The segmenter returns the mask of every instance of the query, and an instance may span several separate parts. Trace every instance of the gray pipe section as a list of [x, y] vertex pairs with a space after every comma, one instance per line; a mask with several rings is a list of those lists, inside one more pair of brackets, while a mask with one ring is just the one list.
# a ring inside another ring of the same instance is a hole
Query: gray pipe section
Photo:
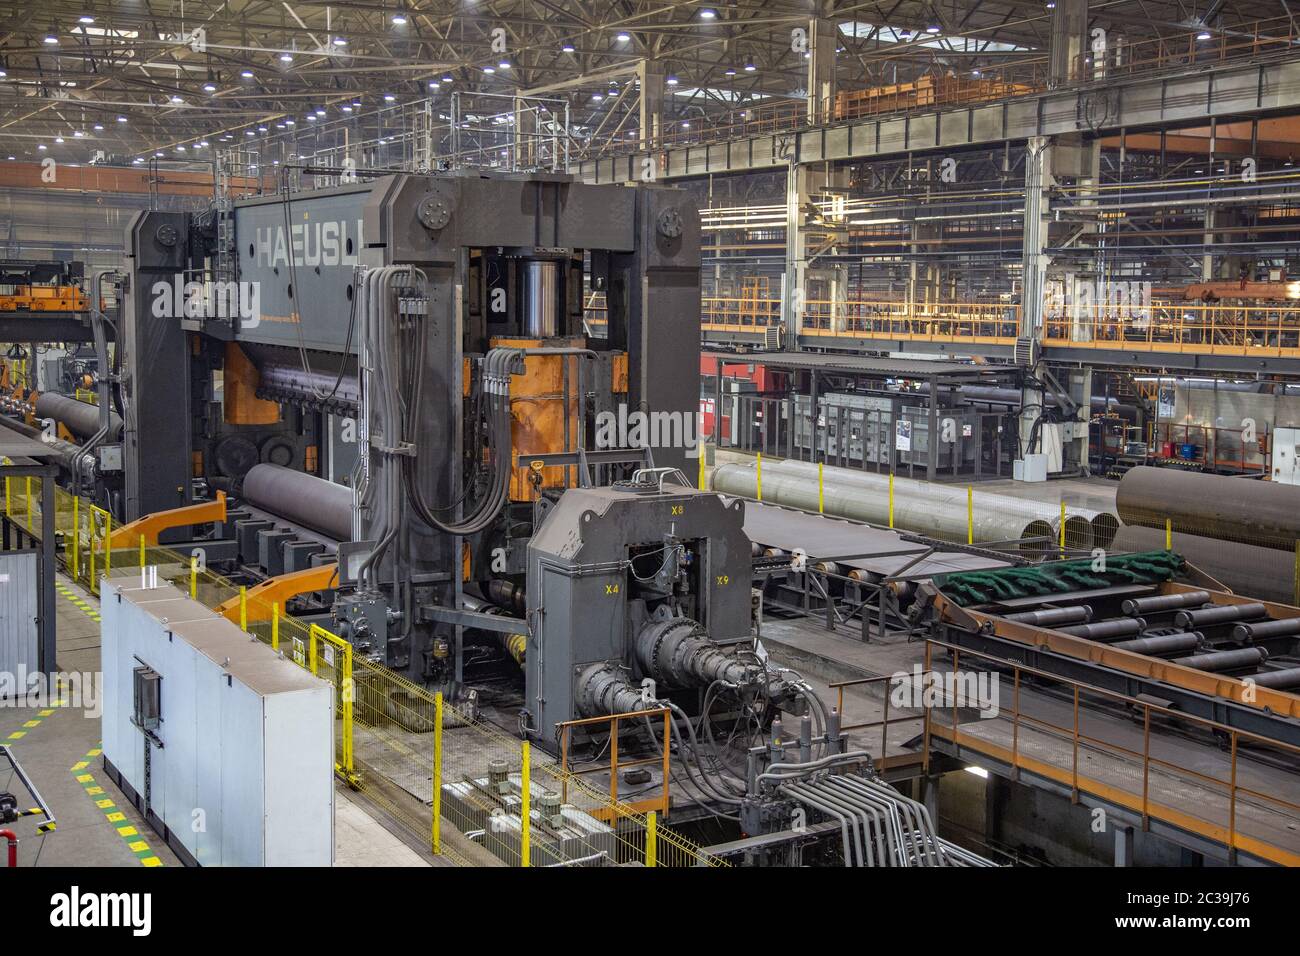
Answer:
[[1212, 652], [1181, 658], [1176, 658], [1173, 662], [1186, 667], [1209, 671], [1218, 671], [1246, 667], [1257, 666], [1267, 659], [1268, 654], [1265, 649], [1252, 647], [1223, 651]]
[[[964, 544], [968, 533], [967, 489], [963, 487], [895, 478], [894, 527]], [[1054, 550], [1059, 536], [1059, 514], [1034, 502], [976, 492], [974, 496], [974, 538], [976, 542], [1024, 542], [1020, 549], [1032, 552]], [[889, 523], [889, 476], [829, 467], [823, 471], [824, 514], [885, 526]], [[788, 461], [763, 462], [762, 487], [763, 501], [816, 513], [818, 509], [817, 465], [811, 463]], [[745, 464], [721, 465], [713, 471], [712, 484], [713, 491], [750, 498], [757, 497], [757, 469]], [[1066, 514], [1066, 545], [1084, 550], [1093, 546], [1092, 527], [1084, 517]]]
[[1175, 617], [1175, 625], [1184, 629], [1200, 628], [1212, 625], [1263, 617], [1268, 613], [1261, 602], [1236, 605], [1216, 605], [1204, 608], [1178, 611]]
[[1140, 634], [1146, 628], [1146, 622], [1140, 618], [1120, 618], [1081, 625], [1057, 628], [1060, 632], [1091, 640], [1104, 641]]
[[73, 475], [79, 474], [93, 481], [97, 472], [98, 463], [94, 455], [85, 452], [78, 446], [59, 439], [46, 438], [42, 431], [17, 420], [0, 417], [0, 424], [8, 429], [46, 445], [55, 453], [55, 457], [60, 466]]
[[1067, 607], [1038, 610], [1004, 615], [1006, 620], [1042, 627], [1056, 627], [1060, 625], [1085, 624], [1090, 621], [1093, 613], [1090, 605], [1077, 605]]
[[1293, 552], [1300, 537], [1300, 486], [1241, 478], [1201, 474], [1147, 466], [1131, 468], [1121, 479], [1115, 498], [1120, 517], [1127, 524], [1163, 529], [1168, 518], [1174, 526], [1205, 536]]
[[290, 521], [329, 535], [340, 541], [351, 541], [353, 492], [350, 488], [305, 473], [263, 462], [253, 467], [242, 480], [242, 497], [253, 505]]
[[1233, 634], [1234, 640], [1243, 643], [1261, 639], [1283, 636], [1288, 636], [1300, 633], [1300, 617], [1249, 623], [1242, 623], [1235, 626]]
[[1162, 635], [1119, 642], [1109, 645], [1113, 648], [1144, 654], [1158, 654], [1192, 650], [1198, 646], [1201, 636], [1197, 631], [1184, 634]]
[[1133, 616], [1170, 610], [1177, 610], [1209, 603], [1210, 597], [1207, 591], [1193, 591], [1176, 594], [1156, 595], [1148, 597], [1123, 600], [1121, 607], [1125, 615]]
[[[52, 419], [63, 424], [71, 433], [82, 439], [89, 439], [100, 431], [101, 407], [55, 393], [43, 393], [38, 396], [35, 406], [35, 414], [38, 419]], [[116, 413], [109, 411], [109, 431], [105, 439], [112, 443], [121, 442], [122, 420]]]
[[1273, 671], [1266, 671], [1252, 675], [1252, 679], [1257, 685], [1277, 689], [1283, 689], [1300, 686], [1300, 667]]

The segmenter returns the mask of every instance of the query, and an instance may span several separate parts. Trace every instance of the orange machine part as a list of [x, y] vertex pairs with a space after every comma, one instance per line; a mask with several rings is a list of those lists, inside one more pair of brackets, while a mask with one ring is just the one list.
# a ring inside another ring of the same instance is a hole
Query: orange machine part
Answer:
[[227, 342], [225, 349], [224, 386], [224, 414], [226, 423], [241, 425], [260, 425], [273, 424], [280, 421], [280, 411], [278, 403], [260, 399], [255, 394], [260, 381], [260, 373], [236, 342]]
[[627, 352], [621, 352], [614, 355], [612, 363], [612, 391], [617, 394], [627, 395], [629, 388], [629, 358]]
[[[525, 357], [525, 373], [512, 377], [510, 387], [512, 453], [517, 463], [522, 456], [565, 452], [578, 442], [578, 430], [577, 356], [533, 355]], [[510, 495], [512, 501], [525, 502], [536, 499], [536, 488], [530, 480], [533, 471], [527, 463], [512, 468]], [[585, 347], [585, 340], [581, 337], [569, 339], [546, 339], [498, 338], [491, 341], [493, 347], [535, 348], [546, 346], [563, 347]], [[540, 468], [541, 488], [569, 487], [568, 476], [573, 470], [560, 466]], [[568, 396], [565, 395], [565, 371], [568, 366]], [[566, 443], [566, 422], [568, 426], [568, 438]]]

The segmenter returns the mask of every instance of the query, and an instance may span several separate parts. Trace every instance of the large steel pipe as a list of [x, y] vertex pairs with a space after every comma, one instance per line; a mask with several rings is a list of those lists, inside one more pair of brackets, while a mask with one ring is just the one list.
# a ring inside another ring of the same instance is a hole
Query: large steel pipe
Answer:
[[1175, 659], [1173, 663], [1192, 668], [1210, 671], [1218, 671], [1257, 666], [1267, 659], [1268, 654], [1265, 649], [1252, 647], [1232, 650], [1211, 652]]
[[[1255, 598], [1290, 604], [1295, 602], [1294, 561], [1278, 560], [1277, 550], [1178, 532], [1173, 533], [1173, 550], [1193, 565], [1236, 593], [1247, 594]], [[1114, 546], [1116, 551], [1135, 552], [1162, 550], [1166, 547], [1166, 536], [1163, 526], [1159, 529], [1126, 525], [1120, 529]]]
[[1300, 486], [1234, 477], [1215, 476], [1140, 465], [1127, 471], [1118, 485], [1116, 502], [1120, 517], [1127, 524], [1164, 529], [1168, 519], [1177, 530], [1204, 536], [1293, 552], [1300, 537]]
[[[961, 543], [967, 542], [968, 528], [967, 490], [963, 487], [895, 478], [893, 527]], [[1053, 550], [1059, 537], [1059, 511], [1054, 515], [1036, 503], [975, 492], [973, 514], [975, 542], [1023, 542], [1020, 547], [1026, 551]], [[889, 524], [889, 476], [825, 467], [822, 488], [826, 514], [879, 525]], [[816, 512], [819, 504], [817, 465], [789, 460], [762, 464], [762, 497], [765, 502]], [[747, 464], [720, 465], [713, 471], [713, 491], [752, 498], [758, 495], [757, 469]], [[1066, 540], [1068, 547], [1086, 549], [1093, 546], [1092, 526], [1082, 516], [1067, 515]]]
[[1175, 635], [1161, 635], [1118, 642], [1110, 645], [1114, 649], [1125, 650], [1143, 654], [1154, 655], [1192, 650], [1197, 647], [1202, 637], [1196, 632]]
[[[38, 396], [35, 406], [35, 415], [38, 420], [52, 419], [63, 424], [72, 434], [83, 440], [91, 438], [99, 432], [101, 411], [98, 406], [55, 393], [43, 393]], [[109, 411], [109, 431], [105, 438], [108, 443], [116, 443], [121, 440], [122, 420], [116, 413]]]
[[351, 488], [304, 473], [272, 464], [264, 463], [253, 466], [243, 478], [241, 495], [248, 503], [292, 522], [331, 536], [341, 542], [352, 538], [352, 516], [353, 494]]
[[1213, 605], [1205, 608], [1180, 610], [1175, 615], [1175, 625], [1186, 630], [1220, 624], [1265, 617], [1267, 612], [1262, 602], [1230, 605]]
[[1233, 634], [1234, 640], [1243, 643], [1269, 638], [1294, 635], [1300, 633], [1300, 617], [1264, 621], [1253, 623], [1242, 623], [1235, 626]]

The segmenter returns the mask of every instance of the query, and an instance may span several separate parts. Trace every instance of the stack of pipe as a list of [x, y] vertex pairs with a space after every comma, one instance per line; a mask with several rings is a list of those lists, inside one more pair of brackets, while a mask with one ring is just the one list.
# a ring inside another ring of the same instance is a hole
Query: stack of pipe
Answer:
[[[1027, 499], [975, 490], [972, 495], [974, 542], [1022, 542], [1021, 550], [1035, 552], [1054, 550], [1060, 535], [1060, 508]], [[965, 487], [894, 477], [893, 527], [965, 544], [968, 533], [968, 493]], [[889, 524], [889, 475], [824, 465], [822, 476], [823, 513], [879, 525]], [[793, 460], [766, 461], [762, 462], [762, 497], [763, 501], [814, 512], [818, 511], [818, 464]], [[1067, 548], [1084, 549], [1110, 546], [1119, 522], [1113, 514], [1067, 506], [1065, 526]], [[713, 469], [712, 488], [717, 492], [753, 498], [758, 496], [758, 472], [753, 464], [728, 464]]]

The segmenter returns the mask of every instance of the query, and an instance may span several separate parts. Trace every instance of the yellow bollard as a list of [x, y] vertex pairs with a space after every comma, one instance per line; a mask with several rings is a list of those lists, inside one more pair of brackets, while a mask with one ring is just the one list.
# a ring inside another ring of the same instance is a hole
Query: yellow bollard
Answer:
[[27, 529], [30, 534], [32, 527], [32, 502], [31, 477], [26, 477], [26, 509]]
[[888, 524], [891, 529], [894, 528], [894, 474], [891, 472], [889, 476], [888, 499]]
[[313, 675], [318, 675], [318, 653], [316, 632], [313, 630], [309, 632], [309, 669]]
[[967, 544], [972, 546], [974, 542], [973, 496], [973, 487], [968, 485], [967, 494], [967, 523], [968, 527]]
[[[80, 525], [79, 516], [79, 496], [73, 496], [73, 523], [71, 564], [73, 581], [77, 581], [79, 576]], [[8, 493], [7, 482], [6, 478], [6, 498]]]
[[104, 538], [105, 552], [105, 576], [111, 575], [111, 544], [110, 540], [111, 532], [111, 514], [105, 511], [105, 534]]
[[197, 556], [192, 555], [190, 565], [190, 596], [192, 600], [197, 600], [197, 584], [198, 562]]
[[89, 578], [89, 589], [92, 594], [97, 593], [96, 589], [95, 572], [95, 560], [96, 550], [93, 531], [93, 514], [92, 516], [92, 533], [89, 550], [90, 557]]
[[697, 485], [699, 490], [706, 490], [706, 469], [705, 456], [702, 444], [697, 444], [698, 460], [698, 476]]
[[438, 692], [435, 696], [434, 751], [432, 786], [432, 853], [438, 855], [441, 851], [440, 831], [441, 791], [443, 752], [443, 715], [444, 701], [442, 692]]
[[1059, 533], [1059, 544], [1063, 557], [1066, 547], [1066, 503], [1062, 500], [1060, 506]]
[[1172, 551], [1172, 521], [1170, 518], [1166, 518], [1165, 527], [1166, 534], [1165, 541], [1165, 551]]
[[521, 783], [521, 866], [530, 867], [531, 843], [531, 815], [530, 743], [526, 740], [521, 744], [522, 756]]
[[[247, 632], [247, 587], [241, 584], [239, 592], [240, 626], [241, 631]], [[314, 649], [314, 638], [313, 640], [313, 651]]]
[[5, 478], [5, 514], [12, 517], [11, 481], [11, 477], [7, 476]]
[[762, 502], [762, 455], [760, 453], [756, 455], [756, 497], [758, 501]]
[[140, 568], [144, 569], [146, 561], [146, 545], [145, 536], [141, 533], [139, 540], [139, 554]]
[[280, 607], [278, 602], [273, 603], [271, 641], [271, 647], [274, 651], [278, 651], [279, 647], [279, 627]]
[[648, 811], [647, 816], [645, 856], [645, 867], [657, 867], [657, 815], [655, 811]]
[[820, 462], [818, 464], [818, 510], [819, 514], [824, 514], [824, 463]]

